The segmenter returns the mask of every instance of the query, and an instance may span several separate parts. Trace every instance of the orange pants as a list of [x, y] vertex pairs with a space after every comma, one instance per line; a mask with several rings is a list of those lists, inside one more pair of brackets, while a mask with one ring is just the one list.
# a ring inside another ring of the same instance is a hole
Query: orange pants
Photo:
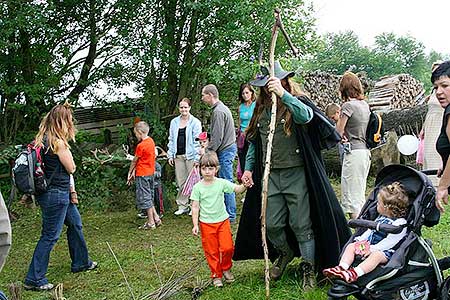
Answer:
[[202, 244], [207, 261], [211, 271], [211, 278], [222, 278], [222, 272], [232, 269], [232, 257], [234, 250], [230, 222], [228, 218], [224, 221], [216, 223], [204, 223], [200, 222], [200, 229], [202, 241]]

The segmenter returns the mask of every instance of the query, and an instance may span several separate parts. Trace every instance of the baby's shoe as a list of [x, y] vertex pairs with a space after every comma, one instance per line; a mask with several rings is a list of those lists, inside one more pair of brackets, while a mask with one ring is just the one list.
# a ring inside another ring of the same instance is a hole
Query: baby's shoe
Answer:
[[341, 271], [342, 272], [346, 270], [339, 265], [334, 267], [325, 269], [322, 271], [323, 275], [329, 278], [340, 278]]
[[340, 274], [339, 278], [343, 279], [344, 280], [348, 283], [350, 283], [355, 282], [358, 278], [358, 276], [354, 268], [350, 268], [350, 269], [342, 271]]

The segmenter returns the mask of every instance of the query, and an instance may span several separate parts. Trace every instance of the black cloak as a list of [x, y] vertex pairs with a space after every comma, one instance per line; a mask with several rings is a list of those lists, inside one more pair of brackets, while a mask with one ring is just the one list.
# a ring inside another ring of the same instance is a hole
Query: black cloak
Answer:
[[[351, 233], [343, 212], [326, 174], [321, 155], [321, 150], [333, 147], [341, 140], [334, 127], [317, 107], [306, 97], [302, 96], [297, 98], [313, 109], [314, 114], [312, 119], [308, 124], [295, 126], [295, 131], [303, 160], [309, 193], [312, 227], [315, 237], [315, 263], [318, 270], [337, 265], [342, 248], [350, 237]], [[234, 260], [259, 259], [264, 258], [262, 246], [260, 214], [261, 216], [261, 191], [262, 187], [263, 163], [261, 138], [258, 134], [254, 141], [255, 147], [255, 169], [253, 173], [254, 186], [247, 191], [235, 243]], [[288, 225], [286, 229], [289, 243], [296, 253], [300, 255], [298, 244], [291, 229]], [[269, 257], [273, 261], [278, 255], [268, 239]]]

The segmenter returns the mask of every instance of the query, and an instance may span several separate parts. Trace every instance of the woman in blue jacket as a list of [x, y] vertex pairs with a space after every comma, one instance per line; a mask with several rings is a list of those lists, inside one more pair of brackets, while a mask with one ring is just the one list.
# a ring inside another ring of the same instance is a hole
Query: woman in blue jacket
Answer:
[[181, 215], [189, 212], [189, 200], [188, 196], [182, 195], [181, 192], [188, 176], [195, 164], [198, 164], [199, 158], [199, 143], [194, 139], [201, 133], [202, 129], [200, 120], [190, 114], [191, 104], [190, 100], [187, 98], [182, 98], [178, 104], [180, 115], [172, 120], [170, 124], [168, 150], [168, 161], [171, 166], [175, 166], [175, 172], [177, 184], [179, 191], [176, 201], [179, 209], [175, 212], [175, 215]]

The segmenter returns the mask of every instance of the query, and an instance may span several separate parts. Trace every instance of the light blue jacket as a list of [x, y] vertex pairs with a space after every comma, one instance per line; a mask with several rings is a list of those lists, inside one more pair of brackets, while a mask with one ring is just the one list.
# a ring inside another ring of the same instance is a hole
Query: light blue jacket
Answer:
[[[199, 161], [199, 155], [200, 145], [198, 141], [195, 141], [195, 138], [201, 133], [202, 129], [200, 120], [190, 114], [189, 119], [186, 128], [186, 159], [189, 160]], [[168, 154], [168, 158], [175, 158], [177, 149], [178, 132], [181, 119], [181, 115], [171, 120], [169, 132]]]

